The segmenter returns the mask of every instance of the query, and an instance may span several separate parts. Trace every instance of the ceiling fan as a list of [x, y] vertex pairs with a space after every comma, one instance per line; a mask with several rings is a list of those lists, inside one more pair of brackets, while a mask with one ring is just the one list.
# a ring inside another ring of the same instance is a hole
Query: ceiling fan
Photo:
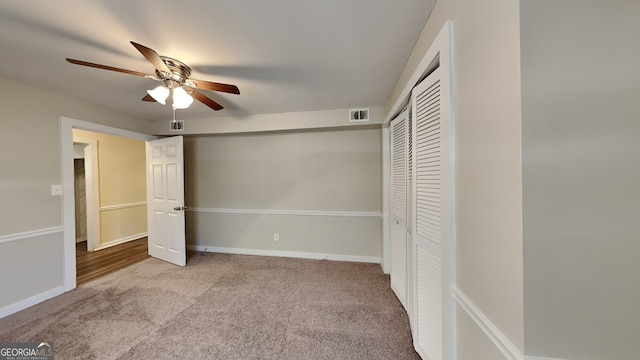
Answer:
[[166, 100], [171, 93], [172, 95], [172, 105], [174, 109], [183, 109], [188, 107], [192, 103], [194, 98], [214, 110], [220, 110], [224, 107], [205, 95], [199, 90], [206, 90], [223, 92], [235, 94], [240, 94], [239, 89], [234, 85], [225, 84], [194, 79], [190, 79], [191, 68], [182, 62], [173, 58], [165, 56], [161, 56], [154, 50], [138, 43], [131, 41], [131, 43], [155, 68], [155, 75], [103, 65], [75, 59], [65, 58], [69, 63], [138, 76], [162, 82], [164, 83], [152, 90], [147, 91], [148, 94], [141, 99], [144, 101], [159, 102], [164, 105]]

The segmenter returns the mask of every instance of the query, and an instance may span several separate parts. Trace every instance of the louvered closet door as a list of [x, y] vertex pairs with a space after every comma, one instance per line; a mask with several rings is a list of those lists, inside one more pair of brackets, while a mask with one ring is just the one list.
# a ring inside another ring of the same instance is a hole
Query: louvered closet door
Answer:
[[408, 135], [408, 119], [406, 110], [391, 122], [391, 167], [392, 171], [391, 188], [391, 267], [391, 287], [402, 304], [406, 307], [407, 293], [407, 194], [408, 187], [407, 185], [408, 177], [407, 171]]
[[412, 290], [414, 281], [412, 233], [412, 229], [414, 225], [414, 221], [412, 215], [413, 208], [412, 203], [413, 179], [413, 169], [412, 124], [412, 119], [411, 121], [412, 111], [411, 106], [409, 103], [407, 114], [407, 213], [406, 260], [407, 299], [405, 308], [407, 312], [411, 329], [413, 332], [414, 320], [413, 316], [414, 304], [414, 299]]
[[446, 305], [450, 298], [450, 271], [447, 267], [448, 256], [442, 257], [450, 249], [451, 235], [451, 180], [449, 160], [450, 138], [450, 123], [448, 105], [443, 106], [443, 93], [440, 71], [436, 70], [414, 88], [412, 93], [413, 125], [414, 203], [413, 211], [415, 222], [413, 240], [415, 244], [414, 253], [415, 278], [414, 291], [414, 316], [415, 320], [414, 343], [416, 349], [423, 359], [443, 360], [443, 327], [449, 329], [447, 322], [451, 319]]

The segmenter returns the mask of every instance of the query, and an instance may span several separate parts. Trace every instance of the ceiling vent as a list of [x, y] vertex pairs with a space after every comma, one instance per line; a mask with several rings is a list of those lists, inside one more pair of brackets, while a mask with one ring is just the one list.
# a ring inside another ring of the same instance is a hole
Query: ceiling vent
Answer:
[[172, 120], [169, 122], [170, 126], [170, 131], [175, 132], [179, 132], [184, 131], [184, 120]]
[[349, 121], [352, 122], [365, 122], [369, 121], [369, 109], [352, 109], [350, 110], [349, 111]]

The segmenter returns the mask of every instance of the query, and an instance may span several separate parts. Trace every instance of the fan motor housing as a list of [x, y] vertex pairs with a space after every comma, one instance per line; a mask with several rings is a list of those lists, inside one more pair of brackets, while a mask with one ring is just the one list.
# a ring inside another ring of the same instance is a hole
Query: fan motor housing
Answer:
[[171, 71], [171, 74], [167, 74], [156, 69], [156, 73], [160, 79], [165, 80], [172, 80], [179, 83], [180, 85], [184, 84], [185, 80], [189, 77], [191, 73], [191, 69], [189, 66], [182, 62], [173, 58], [165, 56], [159, 56]]

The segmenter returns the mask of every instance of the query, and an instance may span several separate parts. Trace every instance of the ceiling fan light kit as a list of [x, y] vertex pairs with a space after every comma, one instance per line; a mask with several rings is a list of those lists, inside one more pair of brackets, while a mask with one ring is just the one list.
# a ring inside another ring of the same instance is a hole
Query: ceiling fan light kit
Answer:
[[128, 74], [163, 82], [164, 84], [157, 87], [152, 90], [147, 90], [148, 95], [141, 99], [144, 101], [155, 101], [165, 106], [166, 100], [172, 93], [172, 109], [187, 109], [193, 102], [194, 97], [200, 102], [212, 109], [218, 111], [224, 107], [204, 94], [200, 90], [216, 91], [236, 94], [240, 93], [238, 88], [234, 85], [213, 82], [193, 79], [189, 79], [191, 72], [191, 68], [182, 62], [173, 58], [158, 55], [154, 50], [143, 45], [131, 41], [131, 44], [155, 67], [155, 75], [147, 74], [135, 71], [68, 58], [66, 59], [69, 63]]
[[147, 93], [157, 102], [163, 105], [165, 105], [167, 99], [169, 95], [170, 91], [167, 87], [161, 85], [151, 90], [147, 90]]
[[193, 99], [182, 87], [178, 87], [173, 89], [173, 102], [172, 107], [175, 109], [185, 109], [189, 107], [193, 103]]

